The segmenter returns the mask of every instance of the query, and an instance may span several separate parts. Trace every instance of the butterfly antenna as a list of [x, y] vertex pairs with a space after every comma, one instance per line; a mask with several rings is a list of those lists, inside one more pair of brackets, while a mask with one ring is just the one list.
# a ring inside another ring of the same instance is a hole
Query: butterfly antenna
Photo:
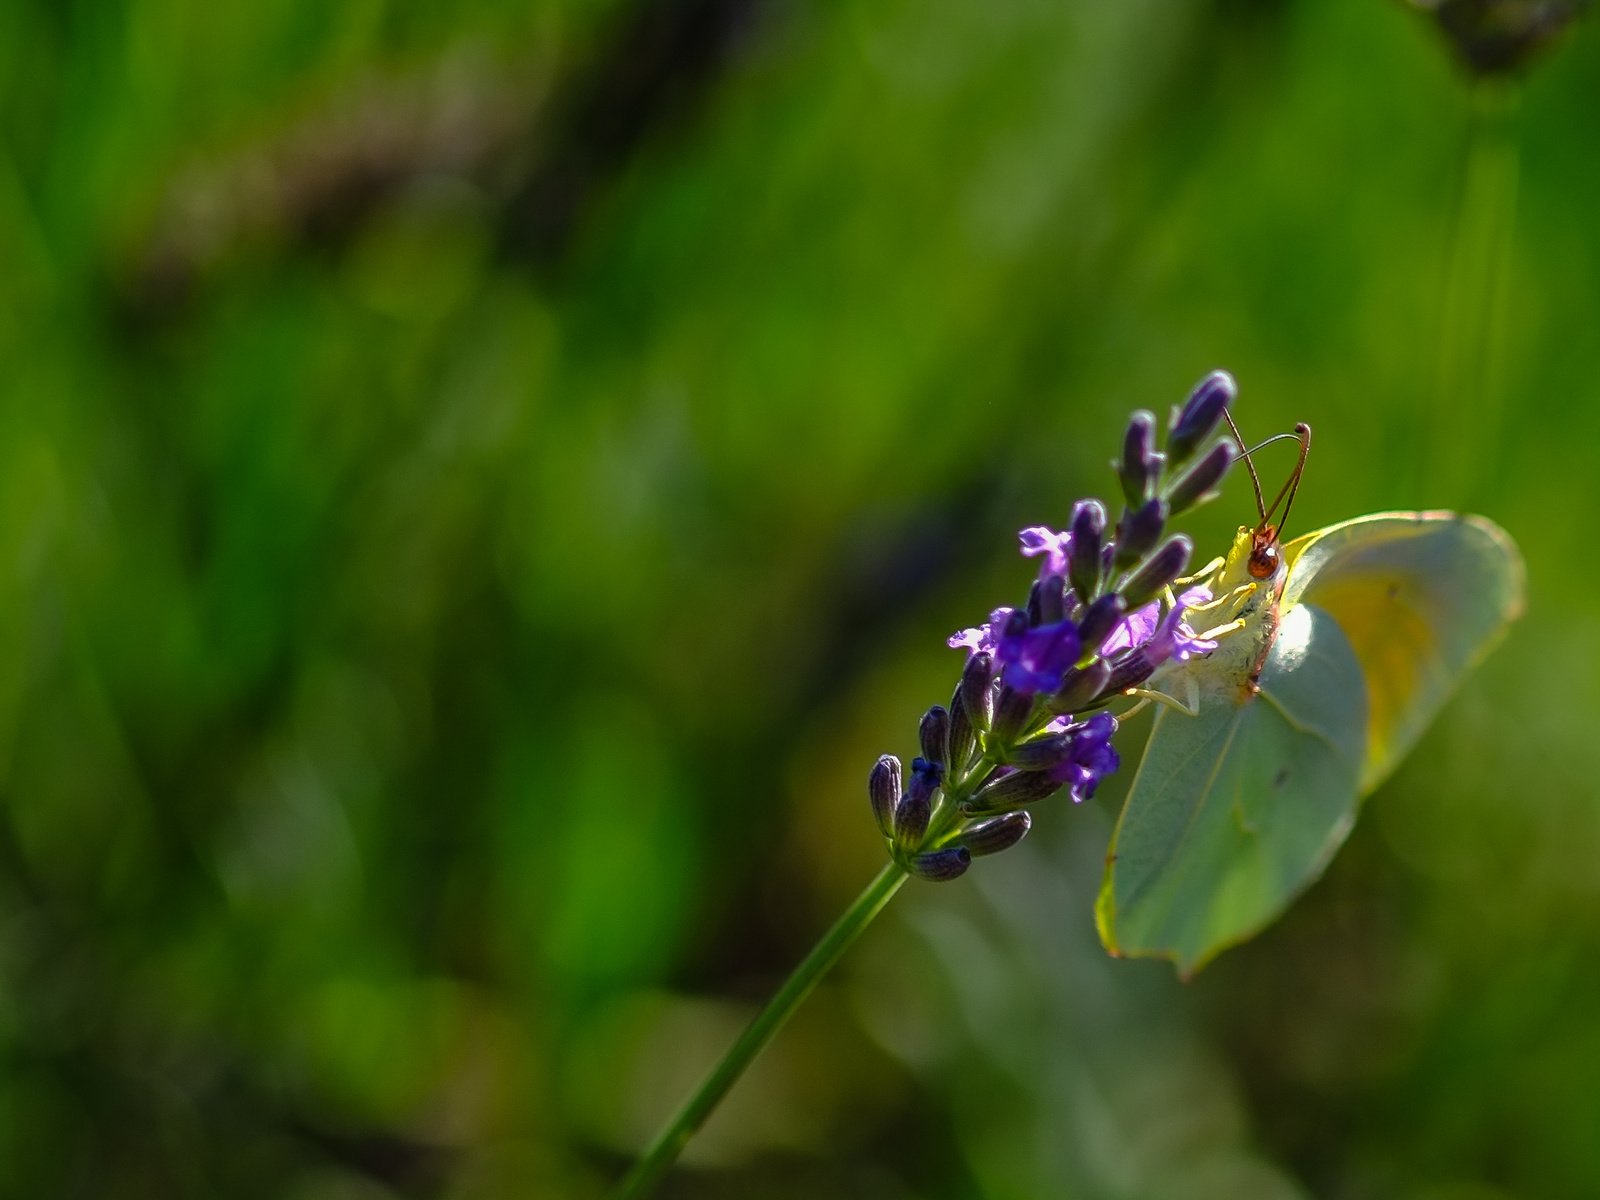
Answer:
[[1223, 413], [1246, 465], [1251, 480], [1260, 517], [1265, 522], [1267, 514], [1259, 478], [1251, 457], [1252, 451], [1247, 448], [1231, 413], [1225, 407]]
[[1277, 523], [1276, 530], [1280, 532], [1286, 526], [1290, 510], [1301, 480], [1308, 456], [1311, 439], [1311, 427], [1302, 421], [1295, 426], [1294, 434], [1300, 441], [1300, 450], [1298, 460], [1291, 474], [1269, 508], [1265, 510], [1263, 517], [1264, 522], [1276, 511], [1280, 503], [1284, 504], [1283, 514]]
[[1294, 440], [1298, 442], [1300, 436], [1296, 433], [1286, 432], [1272, 435], [1248, 449], [1247, 454], [1253, 455], [1266, 447], [1283, 440]]

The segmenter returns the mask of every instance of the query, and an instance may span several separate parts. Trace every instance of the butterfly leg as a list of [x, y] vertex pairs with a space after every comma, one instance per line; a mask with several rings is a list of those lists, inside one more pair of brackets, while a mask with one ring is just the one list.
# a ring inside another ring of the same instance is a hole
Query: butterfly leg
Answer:
[[1247, 623], [1244, 619], [1240, 618], [1209, 629], [1196, 635], [1198, 639], [1210, 641], [1217, 640], [1246, 627]]
[[[1237, 611], [1256, 590], [1259, 585], [1252, 582], [1243, 584], [1207, 602], [1189, 607], [1185, 612], [1186, 617], [1196, 614], [1206, 614], [1228, 610]], [[1246, 627], [1248, 622], [1241, 616], [1214, 626], [1196, 635], [1199, 639], [1213, 641]]]
[[1260, 586], [1252, 581], [1240, 585], [1204, 603], [1192, 606], [1187, 611], [1191, 613], [1207, 613], [1231, 607], [1235, 612]]
[[1206, 581], [1219, 573], [1225, 565], [1225, 560], [1221, 557], [1217, 557], [1206, 563], [1193, 573], [1174, 580], [1171, 586], [1175, 588], [1181, 588], [1185, 586]]
[[1157, 703], [1190, 717], [1198, 716], [1199, 712], [1199, 698], [1197, 682], [1192, 675], [1186, 674], [1182, 676], [1186, 700], [1182, 700], [1167, 693], [1152, 689], [1138, 688], [1130, 689], [1129, 694], [1139, 698], [1137, 703], [1124, 713], [1120, 715], [1119, 720], [1124, 720], [1140, 711], [1150, 703]]

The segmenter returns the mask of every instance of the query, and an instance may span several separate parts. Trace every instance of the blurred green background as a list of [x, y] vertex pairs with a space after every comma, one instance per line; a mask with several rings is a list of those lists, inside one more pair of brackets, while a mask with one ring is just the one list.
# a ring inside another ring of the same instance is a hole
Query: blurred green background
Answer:
[[[1429, 17], [1397, 2], [577, 0], [441, 5], [16, 0], [0, 8], [0, 1185], [12, 1197], [529, 1197], [598, 1195], [882, 858], [862, 786], [877, 753], [913, 753], [916, 721], [960, 666], [942, 639], [1026, 587], [1013, 534], [1114, 485], [1106, 465], [1132, 407], [1165, 410], [1211, 367], [1234, 371], [1252, 437], [1310, 421], [1318, 439], [1294, 518], [1302, 530], [1380, 508], [1459, 507], [1492, 514], [1521, 541], [1530, 571], [1530, 612], [1380, 794], [1331, 870], [1278, 926], [1182, 986], [1164, 964], [1109, 962], [1096, 946], [1090, 908], [1119, 786], [1080, 809], [1042, 809], [1029, 842], [948, 887], [909, 886], [735, 1093], [661, 1193], [670, 1197], [1592, 1197], [1600, 1194], [1600, 567], [1590, 558], [1600, 420], [1600, 39], [1584, 25], [1509, 85], [1474, 85]], [[1190, 526], [1210, 549], [1251, 512], [1243, 478]]]

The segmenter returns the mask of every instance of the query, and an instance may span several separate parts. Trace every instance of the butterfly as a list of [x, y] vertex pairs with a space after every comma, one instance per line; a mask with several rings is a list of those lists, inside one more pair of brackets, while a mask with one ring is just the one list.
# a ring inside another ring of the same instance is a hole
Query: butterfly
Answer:
[[1242, 529], [1208, 583], [1215, 600], [1186, 619], [1222, 618], [1214, 650], [1167, 667], [1151, 684], [1163, 700], [1112, 839], [1095, 914], [1102, 941], [1113, 955], [1169, 957], [1184, 975], [1263, 928], [1319, 876], [1354, 824], [1361, 800], [1393, 772], [1468, 670], [1490, 649], [1523, 608], [1524, 568], [1508, 534], [1486, 518], [1438, 511], [1377, 513], [1342, 522], [1283, 543], [1279, 538], [1307, 459], [1311, 429], [1299, 425], [1299, 463], [1271, 506], [1266, 505], [1248, 451], [1244, 455], [1255, 489], [1259, 523]]

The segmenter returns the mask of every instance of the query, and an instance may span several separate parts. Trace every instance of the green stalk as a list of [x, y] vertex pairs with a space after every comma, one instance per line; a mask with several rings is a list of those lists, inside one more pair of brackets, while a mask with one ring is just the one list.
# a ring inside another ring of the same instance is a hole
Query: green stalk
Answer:
[[908, 878], [904, 869], [893, 863], [886, 865], [783, 983], [618, 1186], [613, 1200], [635, 1200], [647, 1196], [680, 1155], [681, 1151], [741, 1075], [854, 940], [868, 926]]
[[[1494, 431], [1503, 426], [1510, 287], [1516, 222], [1519, 158], [1515, 121], [1518, 93], [1514, 83], [1492, 79], [1477, 81], [1472, 92], [1464, 169], [1445, 283], [1434, 431], [1471, 426]], [[1492, 435], [1481, 441], [1456, 439], [1449, 462], [1439, 453], [1411, 458], [1429, 463], [1432, 476], [1453, 468], [1453, 477], [1423, 479], [1428, 488], [1457, 494], [1488, 474], [1484, 463], [1470, 460], [1471, 446], [1495, 444]], [[1429, 445], [1448, 444], [1433, 438]]]

